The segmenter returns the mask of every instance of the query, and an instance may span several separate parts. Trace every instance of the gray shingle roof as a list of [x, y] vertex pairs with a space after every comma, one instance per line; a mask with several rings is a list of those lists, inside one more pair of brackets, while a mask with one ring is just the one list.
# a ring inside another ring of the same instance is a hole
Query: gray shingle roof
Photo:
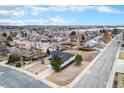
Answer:
[[72, 56], [73, 58], [73, 54], [69, 53], [62, 52], [56, 51], [51, 51], [50, 55], [52, 56], [50, 57], [53, 57], [57, 55], [61, 57], [63, 61], [63, 62], [68, 61]]

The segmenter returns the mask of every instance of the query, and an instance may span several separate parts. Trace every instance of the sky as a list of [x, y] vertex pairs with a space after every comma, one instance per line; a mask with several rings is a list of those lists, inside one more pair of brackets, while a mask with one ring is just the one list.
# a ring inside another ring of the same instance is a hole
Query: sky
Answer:
[[0, 8], [0, 25], [124, 25], [124, 6], [122, 5], [112, 5], [114, 6], [108, 5], [100, 5], [94, 6], [96, 5], [88, 6], [83, 6], [85, 5], [79, 6], [72, 5], [68, 6], [60, 6], [54, 5], [56, 6], [40, 5], [42, 6], [36, 5], [16, 5], [12, 6], [14, 5], [7, 6], [5, 5], [1, 5]]

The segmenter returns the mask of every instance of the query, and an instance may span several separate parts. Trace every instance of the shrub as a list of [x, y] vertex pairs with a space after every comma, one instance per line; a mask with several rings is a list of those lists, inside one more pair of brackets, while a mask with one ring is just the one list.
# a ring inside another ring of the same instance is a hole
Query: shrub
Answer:
[[20, 59], [18, 56], [14, 55], [10, 55], [8, 61], [8, 63], [13, 63], [19, 61]]
[[17, 67], [21, 67], [23, 65], [19, 62], [17, 62], [15, 66]]
[[76, 65], [80, 65], [83, 59], [82, 56], [77, 54], [75, 58], [75, 61]]

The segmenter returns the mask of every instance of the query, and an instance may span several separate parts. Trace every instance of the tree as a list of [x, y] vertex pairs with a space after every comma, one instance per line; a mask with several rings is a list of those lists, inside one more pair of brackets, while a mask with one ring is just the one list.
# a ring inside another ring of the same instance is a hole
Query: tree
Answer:
[[113, 29], [112, 33], [115, 35], [118, 34], [118, 29]]
[[77, 54], [75, 58], [75, 61], [76, 65], [80, 65], [83, 59], [82, 56]]
[[50, 52], [49, 47], [46, 51], [47, 55], [49, 55], [50, 57]]
[[84, 35], [81, 35], [81, 41], [82, 43], [86, 41], [86, 39]]
[[7, 40], [11, 38], [10, 37], [9, 35], [8, 37], [6, 33], [4, 33], [0, 35], [0, 50], [3, 45], [4, 45], [4, 49], [11, 46], [10, 41], [11, 40]]
[[86, 39], [84, 35], [83, 34], [81, 38], [84, 42], [85, 40]]
[[8, 42], [6, 42], [6, 46], [11, 47], [11, 44]]
[[12, 63], [12, 55], [10, 55], [8, 59], [8, 63]]
[[103, 41], [106, 43], [110, 42], [112, 37], [111, 36], [108, 31], [104, 30], [103, 31]]
[[2, 36], [7, 37], [7, 34], [4, 32], [2, 35]]
[[77, 32], [73, 31], [69, 34], [72, 35], [76, 35], [76, 33]]
[[0, 36], [0, 52], [3, 54], [7, 52], [7, 47], [5, 41], [4, 43], [4, 39], [3, 36]]
[[74, 41], [76, 37], [76, 32], [74, 31], [72, 31], [69, 36], [72, 42], [73, 41]]
[[13, 39], [11, 35], [10, 34], [7, 38], [7, 41], [13, 41]]
[[61, 67], [61, 65], [63, 62], [60, 56], [57, 55], [53, 57], [51, 61], [51, 65], [53, 69], [57, 72], [60, 71]]
[[20, 60], [20, 58], [16, 55], [10, 55], [8, 61], [8, 63], [14, 63]]
[[103, 30], [100, 30], [100, 33], [103, 33]]

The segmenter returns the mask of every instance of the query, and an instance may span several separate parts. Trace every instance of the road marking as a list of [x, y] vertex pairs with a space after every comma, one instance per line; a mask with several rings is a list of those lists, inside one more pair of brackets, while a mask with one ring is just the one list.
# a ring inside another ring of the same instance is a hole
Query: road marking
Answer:
[[0, 72], [0, 75], [4, 74], [4, 72]]

